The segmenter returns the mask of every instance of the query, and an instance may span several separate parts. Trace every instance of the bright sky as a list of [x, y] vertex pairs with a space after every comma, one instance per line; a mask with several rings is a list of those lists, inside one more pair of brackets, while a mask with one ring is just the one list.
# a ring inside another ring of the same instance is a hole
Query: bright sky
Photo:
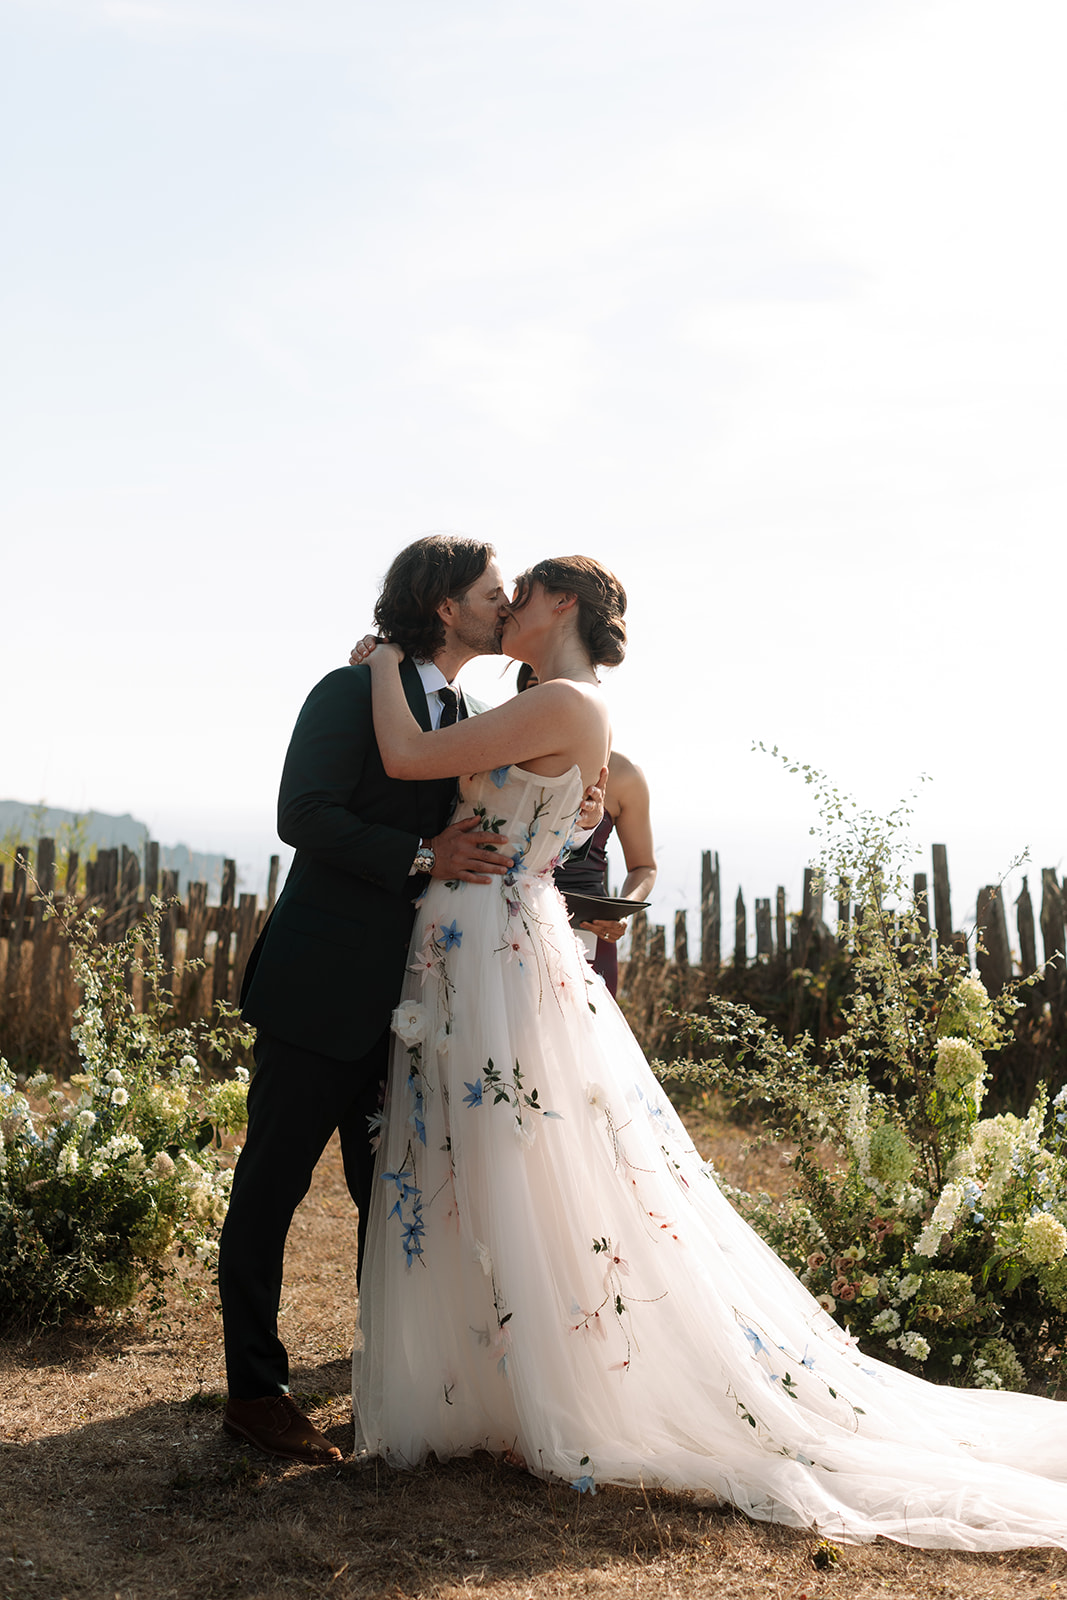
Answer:
[[[810, 815], [806, 791], [749, 748], [759, 738], [827, 769], [866, 803], [887, 807], [927, 771], [916, 836], [948, 843], [957, 923], [1021, 848], [1033, 851], [1031, 874], [1065, 861], [1063, 685], [1067, 234], [1062, 197], [1067, 128], [1063, 0], [142, 0], [3, 0], [3, 327], [4, 719], [0, 796], [139, 815], [161, 840], [239, 854], [253, 884], [272, 848], [275, 789], [289, 731], [304, 694], [366, 628], [379, 579], [395, 550], [431, 529], [494, 539], [509, 574], [542, 555], [586, 551], [615, 568], [630, 593], [631, 655], [609, 682], [619, 745], [648, 771], [661, 866], [656, 916], [696, 903], [700, 847], [719, 849], [727, 894], [799, 896]], [[505, 690], [494, 664], [468, 680], [495, 699]]]

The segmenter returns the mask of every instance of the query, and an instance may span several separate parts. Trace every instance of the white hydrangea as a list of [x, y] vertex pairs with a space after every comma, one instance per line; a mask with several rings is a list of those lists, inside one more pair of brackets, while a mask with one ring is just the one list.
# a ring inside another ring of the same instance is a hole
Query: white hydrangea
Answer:
[[995, 1212], [1012, 1174], [1013, 1168], [1021, 1159], [1031, 1164], [1041, 1152], [1042, 1123], [1041, 1106], [1037, 1100], [1025, 1120], [1008, 1112], [978, 1121], [972, 1133], [971, 1144], [975, 1157], [976, 1176], [982, 1180], [985, 1206], [988, 1212]]
[[985, 1064], [981, 1055], [969, 1042], [960, 1038], [942, 1038], [937, 1041], [935, 1075], [938, 1082], [946, 1090], [952, 1093], [968, 1093], [975, 1101], [976, 1105], [980, 1103], [985, 1073]]
[[1023, 1255], [1033, 1266], [1049, 1265], [1061, 1260], [1067, 1252], [1067, 1228], [1051, 1214], [1044, 1211], [1030, 1215], [1023, 1224], [1021, 1246]]
[[873, 1331], [877, 1333], [891, 1333], [900, 1327], [900, 1316], [893, 1308], [886, 1308], [873, 1319], [871, 1326]]

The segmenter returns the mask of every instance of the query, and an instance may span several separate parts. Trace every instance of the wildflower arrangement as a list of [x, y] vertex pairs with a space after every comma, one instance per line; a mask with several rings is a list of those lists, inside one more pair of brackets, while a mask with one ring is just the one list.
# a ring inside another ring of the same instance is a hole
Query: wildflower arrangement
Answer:
[[[193, 1259], [211, 1267], [228, 1201], [233, 1151], [223, 1151], [222, 1135], [241, 1132], [246, 1122], [247, 1069], [236, 1065], [228, 1078], [214, 1077], [253, 1036], [232, 1008], [217, 1002], [213, 1019], [180, 1025], [166, 985], [159, 936], [163, 907], [154, 899], [148, 917], [115, 944], [101, 941], [96, 913], [89, 912], [66, 925], [73, 975], [83, 994], [72, 1032], [82, 1069], [59, 1087], [50, 1073], [39, 1073], [20, 1087], [7, 1062], [0, 1058], [0, 1325], [62, 1320], [65, 1316], [128, 1305], [146, 1285], [153, 1287], [153, 1306], [161, 1306], [163, 1281]], [[142, 1010], [135, 1009], [126, 984], [131, 969], [143, 974]]]
[[819, 866], [823, 881], [857, 906], [851, 934], [851, 989], [842, 1008], [842, 1032], [819, 1048], [806, 1032], [790, 1043], [751, 1008], [710, 996], [706, 1016], [682, 1016], [685, 1029], [710, 1058], [688, 1068], [676, 1061], [661, 1072], [705, 1082], [771, 1112], [795, 1173], [793, 1192], [777, 1206], [767, 1196], [728, 1191], [740, 1210], [820, 1301], [873, 1355], [941, 1381], [988, 1388], [1053, 1390], [1067, 1378], [1067, 1086], [1050, 1101], [1042, 1084], [1026, 1115], [981, 1116], [990, 1054], [1008, 1044], [1023, 982], [991, 998], [963, 955], [939, 948], [934, 959], [928, 926], [899, 869], [908, 804], [882, 819], [860, 809], [814, 768], [794, 766], [817, 791], [825, 841]]

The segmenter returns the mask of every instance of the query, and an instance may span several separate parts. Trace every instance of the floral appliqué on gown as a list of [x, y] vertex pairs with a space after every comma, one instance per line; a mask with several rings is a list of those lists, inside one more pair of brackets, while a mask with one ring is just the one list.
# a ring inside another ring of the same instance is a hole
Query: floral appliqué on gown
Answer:
[[860, 1542], [881, 1534], [914, 1545], [988, 1550], [1067, 1543], [1067, 1409], [1026, 1395], [941, 1388], [866, 1357], [720, 1194], [712, 1168], [699, 1156], [604, 985], [584, 962], [551, 873], [572, 832], [583, 792], [579, 770], [547, 779], [510, 766], [462, 781], [456, 818], [473, 815], [511, 841], [511, 870], [489, 885], [432, 883], [417, 913], [384, 1113], [354, 1360], [354, 1399], [360, 1448], [400, 1466], [484, 1449], [521, 1455], [531, 1471], [593, 1491], [599, 1482], [696, 1490], [729, 1501], [749, 1515]]

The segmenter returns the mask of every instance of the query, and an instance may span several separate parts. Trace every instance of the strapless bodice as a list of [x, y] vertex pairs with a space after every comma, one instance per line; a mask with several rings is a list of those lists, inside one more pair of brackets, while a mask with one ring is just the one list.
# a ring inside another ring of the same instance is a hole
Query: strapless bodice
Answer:
[[574, 833], [584, 792], [580, 770], [577, 765], [558, 777], [545, 777], [511, 765], [459, 779], [459, 800], [453, 821], [477, 814], [485, 831], [503, 833], [508, 839], [515, 872], [527, 874], [551, 873]]

